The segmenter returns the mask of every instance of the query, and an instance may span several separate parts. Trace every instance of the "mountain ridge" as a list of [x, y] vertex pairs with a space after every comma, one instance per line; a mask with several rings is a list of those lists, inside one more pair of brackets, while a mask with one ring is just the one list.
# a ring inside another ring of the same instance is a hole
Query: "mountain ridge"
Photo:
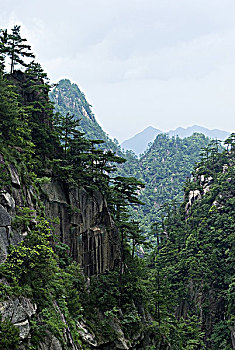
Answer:
[[154, 141], [157, 135], [161, 134], [167, 134], [170, 136], [177, 136], [183, 138], [192, 136], [195, 132], [204, 134], [206, 136], [215, 139], [219, 139], [224, 140], [228, 137], [230, 133], [226, 131], [218, 129], [208, 129], [204, 127], [196, 125], [194, 125], [186, 128], [179, 127], [174, 130], [170, 130], [167, 132], [162, 131], [151, 126], [146, 128], [132, 137], [126, 140], [121, 143], [121, 147], [127, 150], [131, 150], [138, 155], [142, 154], [147, 148], [149, 143]]
[[69, 79], [61, 79], [56, 85], [56, 86], [50, 93], [50, 99], [54, 104], [54, 111], [62, 114], [63, 115], [69, 114], [74, 116], [74, 118], [80, 122], [78, 129], [84, 134], [85, 138], [90, 139], [96, 139], [103, 140], [105, 143], [100, 145], [100, 148], [111, 149], [117, 153], [118, 155], [122, 155], [120, 147], [117, 142], [113, 141], [101, 127], [96, 120], [91, 108], [92, 106], [88, 103], [84, 93], [80, 89], [76, 83], [72, 83]]
[[[67, 80], [56, 95], [58, 113], [48, 97], [50, 86], [40, 65], [33, 62], [29, 66], [17, 58], [34, 55], [17, 49], [30, 48], [19, 35], [20, 26], [14, 26], [12, 36], [0, 28], [0, 267], [0, 350], [93, 350], [147, 349], [176, 350], [235, 350], [235, 289], [234, 270], [235, 252], [234, 248], [235, 184], [235, 132], [226, 140], [222, 148], [218, 140], [211, 140], [200, 132], [184, 139], [160, 133], [140, 159], [133, 151], [126, 151], [127, 161], [115, 155], [115, 147], [122, 152], [117, 140], [112, 141], [97, 123], [83, 94], [78, 87]], [[5, 73], [5, 54], [11, 57], [11, 74]], [[24, 72], [12, 69], [18, 62], [27, 68]], [[107, 136], [104, 143], [96, 139]]]
[[168, 136], [177, 136], [177, 135], [181, 138], [188, 137], [192, 134], [196, 132], [201, 133], [203, 133], [205, 136], [213, 138], [220, 138], [223, 140], [227, 138], [225, 137], [228, 137], [230, 133], [224, 130], [216, 129], [208, 129], [208, 128], [197, 125], [192, 125], [194, 126], [186, 127], [188, 128], [179, 127], [174, 130], [171, 130], [166, 133], [170, 135]]

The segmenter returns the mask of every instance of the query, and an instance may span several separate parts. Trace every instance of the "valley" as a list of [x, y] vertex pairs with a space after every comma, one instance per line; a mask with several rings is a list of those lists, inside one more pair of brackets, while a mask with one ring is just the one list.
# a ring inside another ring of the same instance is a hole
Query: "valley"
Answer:
[[[159, 133], [141, 156], [124, 149], [104, 132], [98, 123], [84, 94], [77, 85], [64, 78], [53, 88], [41, 65], [33, 60], [27, 63], [25, 58], [35, 58], [31, 48], [21, 36], [20, 26], [14, 26], [10, 33], [7, 29], [0, 30], [0, 263], [0, 349], [5, 350], [119, 350], [226, 350], [235, 349], [235, 264], [234, 182], [235, 158], [235, 134], [231, 133], [222, 144], [198, 132], [186, 137]], [[11, 63], [9, 70], [7, 56]]]

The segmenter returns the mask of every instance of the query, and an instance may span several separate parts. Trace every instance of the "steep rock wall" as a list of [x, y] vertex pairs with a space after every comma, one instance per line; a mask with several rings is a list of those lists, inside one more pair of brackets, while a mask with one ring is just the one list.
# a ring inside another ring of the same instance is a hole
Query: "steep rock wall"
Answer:
[[[99, 191], [89, 191], [83, 188], [75, 188], [71, 189], [64, 187], [60, 181], [52, 181], [39, 185], [37, 189], [32, 186], [26, 185], [19, 175], [16, 167], [12, 165], [8, 167], [11, 184], [0, 188], [0, 264], [6, 260], [9, 245], [17, 245], [27, 234], [27, 226], [19, 232], [13, 225], [15, 216], [19, 213], [19, 208], [27, 207], [37, 212], [39, 206], [43, 204], [47, 219], [53, 223], [55, 230], [52, 245], [59, 241], [68, 245], [71, 257], [79, 263], [87, 276], [103, 273], [112, 270], [119, 265], [120, 257], [120, 245], [118, 232], [109, 212], [106, 200]], [[30, 299], [20, 295], [18, 296], [10, 295], [0, 300], [0, 314], [2, 321], [10, 319], [12, 324], [19, 329], [20, 342], [19, 349], [26, 350], [31, 338], [31, 318], [37, 318], [37, 306]], [[69, 349], [77, 350], [82, 348], [74, 343], [69, 326], [63, 313], [55, 300], [54, 307], [65, 327], [63, 338]], [[40, 349], [62, 350], [62, 344], [51, 332], [47, 331], [47, 335], [40, 344]], [[98, 343], [87, 328], [84, 328], [86, 335], [80, 332], [79, 336], [87, 344], [87, 338], [95, 339], [88, 342], [89, 349], [98, 347]], [[0, 283], [7, 286], [8, 282], [4, 279], [0, 279]], [[80, 324], [77, 328], [79, 332]]]
[[23, 239], [27, 232], [21, 232], [13, 231], [11, 223], [17, 211], [17, 207], [27, 207], [31, 209], [37, 210], [37, 200], [40, 199], [44, 203], [46, 216], [50, 220], [59, 222], [54, 224], [56, 239], [69, 246], [72, 258], [81, 264], [85, 274], [89, 276], [111, 270], [119, 264], [120, 256], [119, 238], [118, 233], [107, 207], [106, 200], [99, 191], [88, 191], [83, 188], [65, 188], [62, 183], [51, 181], [46, 184], [42, 184], [38, 195], [32, 186], [26, 186], [19, 177], [15, 166], [10, 166], [9, 171], [11, 178], [11, 189], [1, 189], [0, 194], [0, 262], [5, 261], [7, 254], [7, 248], [9, 244], [16, 244]]
[[84, 270], [85, 274], [89, 276], [111, 270], [119, 264], [120, 257], [119, 240], [118, 233], [109, 213], [106, 201], [99, 191], [93, 191], [89, 193], [83, 188], [76, 188], [69, 190], [65, 190], [59, 182], [52, 182], [42, 186], [42, 190], [44, 194], [42, 197], [46, 210], [46, 216], [53, 219], [59, 218], [59, 223], [55, 224], [55, 231], [60, 236], [59, 240], [69, 246], [73, 259], [80, 263]]

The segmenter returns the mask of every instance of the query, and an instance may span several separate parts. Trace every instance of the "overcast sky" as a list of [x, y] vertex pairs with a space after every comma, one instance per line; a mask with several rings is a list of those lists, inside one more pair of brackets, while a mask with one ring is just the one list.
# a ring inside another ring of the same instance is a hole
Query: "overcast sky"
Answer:
[[97, 120], [109, 135], [122, 141], [150, 125], [165, 131], [181, 126], [185, 127], [197, 124], [211, 129], [216, 128], [229, 131], [235, 131], [235, 0], [65, 0], [0, 0], [0, 23], [2, 28], [11, 28], [15, 23], [22, 26], [21, 35], [27, 38], [37, 58], [47, 72], [52, 82], [57, 82], [62, 78], [68, 78], [79, 85], [92, 105]]

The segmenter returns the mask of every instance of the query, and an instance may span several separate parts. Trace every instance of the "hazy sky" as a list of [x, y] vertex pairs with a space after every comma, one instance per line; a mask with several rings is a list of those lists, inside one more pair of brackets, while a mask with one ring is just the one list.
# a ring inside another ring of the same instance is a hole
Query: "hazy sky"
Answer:
[[62, 78], [68, 78], [79, 85], [92, 105], [97, 119], [106, 132], [122, 141], [150, 125], [165, 131], [180, 126], [186, 127], [196, 124], [210, 128], [217, 128], [229, 131], [235, 131], [235, 0], [65, 0], [0, 0], [0, 23], [2, 28], [11, 28], [15, 23], [22, 26], [22, 36], [27, 38], [32, 47], [37, 59], [48, 73], [53, 83]]

